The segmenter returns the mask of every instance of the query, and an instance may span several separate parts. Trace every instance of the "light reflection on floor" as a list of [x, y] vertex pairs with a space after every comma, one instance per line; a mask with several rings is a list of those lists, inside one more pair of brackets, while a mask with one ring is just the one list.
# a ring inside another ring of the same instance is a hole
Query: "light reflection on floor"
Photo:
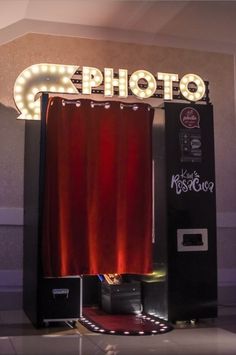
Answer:
[[80, 324], [77, 328], [72, 329], [62, 324], [41, 329], [35, 329], [21, 310], [13, 311], [0, 311], [0, 355], [7, 355], [17, 354], [26, 355], [63, 355], [98, 355], [102, 354], [111, 355], [146, 355], [151, 354], [172, 355], [176, 354], [183, 355], [236, 355], [236, 309], [232, 309], [232, 311], [225, 315], [221, 315], [215, 320], [203, 320], [195, 325], [191, 324], [183, 324], [176, 326], [174, 330], [168, 333], [160, 335], [144, 336], [127, 336], [104, 335], [90, 332]]

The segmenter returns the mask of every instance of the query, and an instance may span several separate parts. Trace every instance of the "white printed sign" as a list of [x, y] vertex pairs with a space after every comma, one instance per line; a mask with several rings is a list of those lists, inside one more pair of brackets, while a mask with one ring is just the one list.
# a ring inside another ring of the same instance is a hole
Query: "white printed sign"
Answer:
[[196, 192], [196, 193], [201, 192], [208, 192], [213, 193], [214, 189], [214, 182], [206, 180], [202, 181], [200, 176], [196, 171], [189, 173], [186, 169], [182, 169], [180, 174], [173, 174], [171, 180], [171, 189], [174, 189], [177, 195], [180, 195], [181, 193], [185, 193], [189, 191]]

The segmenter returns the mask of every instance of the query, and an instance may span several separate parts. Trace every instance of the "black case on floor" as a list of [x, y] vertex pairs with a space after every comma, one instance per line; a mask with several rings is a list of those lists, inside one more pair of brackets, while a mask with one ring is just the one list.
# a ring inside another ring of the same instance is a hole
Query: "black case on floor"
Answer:
[[118, 313], [122, 314], [123, 313], [128, 314], [137, 313], [142, 310], [141, 301], [141, 291], [140, 282], [133, 282], [131, 283], [125, 283], [118, 285], [113, 285], [102, 283], [101, 292], [101, 298], [102, 308], [105, 312], [112, 313]]
[[44, 321], [50, 320], [50, 321], [58, 319], [61, 320], [77, 319], [80, 318], [80, 277], [72, 277], [70, 278], [46, 278], [42, 280], [42, 284], [41, 291], [42, 289], [41, 302], [41, 316]]

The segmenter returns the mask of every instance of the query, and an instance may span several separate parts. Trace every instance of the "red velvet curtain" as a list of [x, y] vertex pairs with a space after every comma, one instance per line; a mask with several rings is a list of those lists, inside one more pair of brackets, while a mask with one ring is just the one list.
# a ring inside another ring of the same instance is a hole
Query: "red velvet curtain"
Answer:
[[153, 110], [146, 104], [141, 103], [134, 106], [117, 102], [111, 102], [107, 105], [85, 99], [80, 100], [80, 104], [58, 97], [49, 99], [47, 117], [46, 140], [46, 162], [42, 243], [44, 275], [53, 277], [86, 274], [111, 273], [149, 273], [152, 269], [152, 138], [152, 130]]

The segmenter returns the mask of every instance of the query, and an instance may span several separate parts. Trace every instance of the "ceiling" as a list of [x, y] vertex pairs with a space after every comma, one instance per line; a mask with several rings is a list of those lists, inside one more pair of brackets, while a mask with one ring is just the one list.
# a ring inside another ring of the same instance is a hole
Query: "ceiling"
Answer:
[[188, 47], [199, 49], [212, 50], [234, 53], [236, 52], [236, 1], [186, 1], [118, 0], [0, 0], [0, 45], [30, 32], [54, 34], [123, 41], [162, 45]]

